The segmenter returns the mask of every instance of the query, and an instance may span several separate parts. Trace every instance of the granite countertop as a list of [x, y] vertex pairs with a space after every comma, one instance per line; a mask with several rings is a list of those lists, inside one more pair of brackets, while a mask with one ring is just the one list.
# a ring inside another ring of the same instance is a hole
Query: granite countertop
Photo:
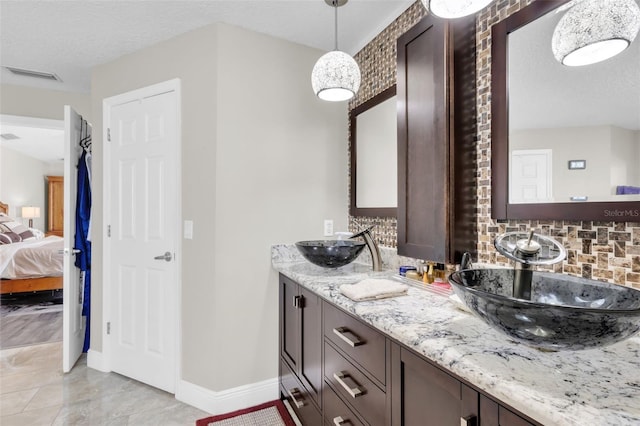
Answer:
[[541, 423], [547, 425], [640, 425], [640, 337], [637, 336], [604, 348], [575, 351], [544, 352], [513, 341], [491, 328], [478, 318], [457, 308], [447, 297], [411, 286], [408, 295], [375, 301], [355, 302], [340, 293], [339, 288], [342, 284], [352, 284], [369, 277], [389, 277], [395, 274], [395, 270], [373, 273], [369, 264], [355, 263], [336, 269], [324, 269], [305, 261], [297, 252], [293, 245], [272, 246], [272, 262], [273, 268], [329, 301], [479, 388], [488, 394]]

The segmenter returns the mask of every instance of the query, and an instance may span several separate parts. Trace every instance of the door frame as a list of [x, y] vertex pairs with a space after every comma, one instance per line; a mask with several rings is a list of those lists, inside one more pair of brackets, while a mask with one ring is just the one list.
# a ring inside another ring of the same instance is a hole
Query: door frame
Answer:
[[111, 371], [111, 354], [112, 348], [107, 328], [113, 307], [111, 303], [112, 294], [111, 281], [111, 240], [108, 234], [108, 226], [111, 221], [110, 209], [111, 199], [111, 183], [112, 177], [110, 172], [111, 154], [111, 146], [108, 140], [108, 128], [111, 118], [111, 108], [116, 105], [135, 100], [141, 97], [148, 97], [174, 91], [176, 95], [176, 128], [177, 140], [172, 154], [176, 160], [176, 195], [177, 203], [176, 222], [174, 228], [176, 245], [175, 250], [176, 274], [176, 286], [175, 310], [176, 314], [175, 347], [175, 389], [181, 379], [182, 343], [181, 321], [182, 317], [181, 303], [182, 299], [182, 237], [181, 233], [182, 213], [182, 170], [181, 157], [182, 135], [181, 90], [181, 80], [177, 78], [103, 99], [103, 124], [102, 128], [103, 154], [103, 201], [102, 210], [103, 218], [102, 243], [103, 253], [103, 309], [101, 329], [102, 337], [103, 365], [106, 371]]

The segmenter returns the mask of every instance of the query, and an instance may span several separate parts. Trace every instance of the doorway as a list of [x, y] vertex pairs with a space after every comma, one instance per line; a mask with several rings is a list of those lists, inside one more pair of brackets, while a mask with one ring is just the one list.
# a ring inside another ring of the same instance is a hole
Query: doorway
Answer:
[[106, 326], [103, 341], [105, 359], [110, 370], [174, 394], [178, 375], [180, 331], [180, 261], [181, 257], [180, 236], [181, 223], [180, 192], [180, 81], [176, 79], [112, 97], [103, 101], [103, 138], [106, 142], [104, 154], [104, 220], [107, 231], [104, 248], [104, 309]]
[[[37, 248], [33, 255], [43, 253], [45, 249], [42, 245], [48, 228], [48, 176], [62, 176], [64, 172], [64, 121], [58, 120], [0, 114], [0, 191], [0, 202], [6, 203], [8, 209], [7, 214], [15, 221], [21, 222], [32, 230], [36, 240], [29, 239], [29, 246]], [[63, 299], [62, 290], [21, 291], [2, 294], [0, 302], [0, 317], [2, 317], [2, 349], [32, 345], [62, 340], [62, 319]], [[61, 271], [62, 259], [52, 259], [51, 264], [34, 263], [34, 274], [39, 270], [46, 275], [56, 275], [58, 260]], [[43, 280], [32, 286], [34, 289], [61, 287]], [[3, 278], [19, 278], [16, 271], [3, 270]], [[21, 285], [11, 285], [11, 288], [31, 288], [28, 281], [21, 281]], [[25, 206], [33, 206], [28, 208], [31, 214], [27, 216], [23, 214]], [[8, 289], [3, 280], [3, 293]]]
[[548, 202], [553, 200], [552, 187], [552, 149], [537, 149], [535, 150], [515, 150], [511, 152], [510, 171], [511, 175], [510, 180], [510, 203], [529, 203]]

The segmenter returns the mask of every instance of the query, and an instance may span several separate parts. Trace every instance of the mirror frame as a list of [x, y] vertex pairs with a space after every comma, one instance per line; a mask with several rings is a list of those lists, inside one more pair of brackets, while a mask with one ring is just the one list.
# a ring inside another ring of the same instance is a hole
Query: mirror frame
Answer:
[[493, 25], [491, 29], [492, 44], [491, 49], [491, 192], [491, 217], [495, 219], [538, 220], [581, 220], [631, 222], [640, 222], [640, 202], [634, 201], [606, 202], [542, 203], [516, 204], [509, 203], [509, 151], [508, 58], [508, 37], [510, 33], [568, 2], [570, 0], [559, 0], [555, 1], [536, 1], [503, 20]]
[[392, 86], [353, 109], [349, 112], [350, 146], [350, 202], [349, 213], [351, 216], [368, 217], [397, 217], [397, 207], [359, 207], [356, 205], [357, 160], [357, 116], [370, 109], [391, 98], [396, 95], [396, 84]]

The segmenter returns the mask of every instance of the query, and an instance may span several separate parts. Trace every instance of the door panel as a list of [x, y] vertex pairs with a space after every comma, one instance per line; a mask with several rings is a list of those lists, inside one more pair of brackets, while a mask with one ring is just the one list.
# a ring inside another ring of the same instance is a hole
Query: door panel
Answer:
[[109, 110], [111, 184], [110, 189], [110, 213], [111, 237], [109, 241], [113, 289], [111, 302], [112, 342], [111, 354], [112, 370], [169, 392], [174, 392], [176, 375], [177, 271], [175, 256], [177, 241], [178, 195], [176, 154], [178, 141], [177, 92], [165, 90], [161, 93], [148, 93], [134, 92], [140, 96], [112, 105]]
[[76, 224], [77, 173], [76, 168], [81, 151], [80, 145], [82, 118], [78, 113], [69, 106], [64, 106], [65, 124], [64, 202], [64, 228], [63, 293], [63, 369], [65, 373], [70, 371], [82, 353], [84, 338], [84, 326], [82, 316], [82, 292], [80, 276], [80, 270], [75, 267], [75, 258], [73, 251], [75, 244], [74, 240]]

